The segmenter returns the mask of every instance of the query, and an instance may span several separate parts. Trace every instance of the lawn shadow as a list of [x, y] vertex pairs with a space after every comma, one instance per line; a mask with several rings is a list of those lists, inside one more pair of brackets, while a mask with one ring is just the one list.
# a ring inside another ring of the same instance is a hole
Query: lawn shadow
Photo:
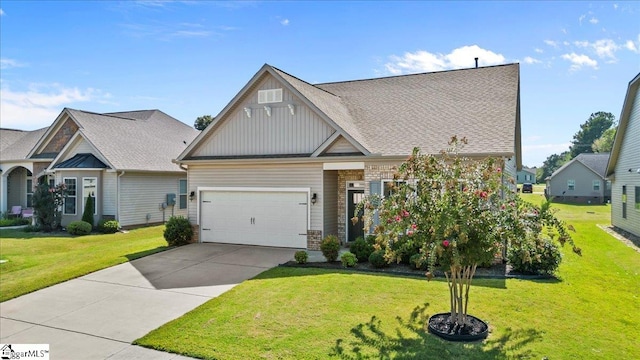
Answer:
[[508, 327], [502, 335], [498, 337], [490, 335], [486, 340], [467, 343], [462, 343], [446, 341], [428, 332], [425, 325], [430, 315], [425, 311], [430, 304], [426, 303], [421, 306], [417, 306], [411, 313], [405, 321], [401, 316], [396, 317], [397, 323], [393, 331], [383, 330], [382, 321], [374, 315], [368, 322], [359, 324], [352, 328], [348, 337], [337, 339], [334, 346], [328, 354], [345, 360], [376, 359], [503, 359], [511, 358], [526, 359], [535, 357], [530, 350], [524, 349], [525, 345], [541, 340], [543, 333], [534, 329], [512, 330]]
[[125, 256], [128, 260], [129, 261], [135, 260], [143, 257], [157, 253], [171, 249], [174, 247], [166, 246], [157, 246], [159, 247], [138, 252], [125, 255]]

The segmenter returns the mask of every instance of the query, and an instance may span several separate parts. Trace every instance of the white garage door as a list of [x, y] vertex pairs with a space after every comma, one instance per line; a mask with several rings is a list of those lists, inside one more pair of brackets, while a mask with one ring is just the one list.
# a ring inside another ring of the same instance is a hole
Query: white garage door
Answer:
[[307, 221], [308, 217], [307, 202], [307, 192], [257, 191], [205, 191], [200, 194], [201, 238], [203, 242], [213, 242], [299, 248], [307, 248]]

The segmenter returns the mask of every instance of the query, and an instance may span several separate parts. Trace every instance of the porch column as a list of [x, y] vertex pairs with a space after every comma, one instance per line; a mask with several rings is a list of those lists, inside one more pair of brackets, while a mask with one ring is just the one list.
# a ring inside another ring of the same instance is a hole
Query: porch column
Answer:
[[0, 179], [1, 177], [0, 184], [0, 212], [6, 212], [7, 210], [7, 199], [8, 195], [6, 191], [7, 191], [7, 173], [8, 172], [4, 171], [1, 174]]

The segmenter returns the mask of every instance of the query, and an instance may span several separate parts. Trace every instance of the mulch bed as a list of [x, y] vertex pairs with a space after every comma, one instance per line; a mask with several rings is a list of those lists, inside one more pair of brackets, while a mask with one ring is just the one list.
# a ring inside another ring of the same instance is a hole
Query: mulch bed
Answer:
[[[384, 268], [375, 268], [369, 263], [360, 263], [352, 268], [345, 268], [340, 261], [332, 262], [314, 262], [303, 264], [299, 264], [294, 261], [290, 261], [279, 266], [287, 267], [310, 268], [315, 268], [353, 271], [371, 273], [378, 273], [394, 275], [418, 277], [426, 279], [425, 275], [426, 271], [413, 268], [409, 266], [401, 264], [391, 264]], [[488, 268], [483, 268], [477, 267], [474, 279], [480, 278], [497, 279], [515, 278], [524, 279], [552, 279], [552, 276], [544, 275], [531, 275], [518, 273], [512, 270], [510, 266], [502, 263], [498, 263]], [[444, 277], [443, 273], [436, 271], [434, 276], [439, 277]]]

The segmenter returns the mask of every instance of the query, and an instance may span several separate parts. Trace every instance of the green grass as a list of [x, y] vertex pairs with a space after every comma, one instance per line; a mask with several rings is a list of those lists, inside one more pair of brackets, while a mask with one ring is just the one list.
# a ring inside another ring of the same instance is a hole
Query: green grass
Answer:
[[133, 230], [127, 233], [92, 235], [79, 237], [54, 235], [43, 233], [26, 233], [19, 230], [0, 229], [0, 259], [9, 261], [0, 264], [0, 302], [114, 265], [122, 263], [166, 249], [166, 242], [162, 236], [163, 225]]
[[[476, 279], [472, 288], [469, 313], [489, 322], [491, 333], [485, 341], [467, 344], [446, 342], [427, 333], [423, 328], [427, 315], [448, 311], [448, 292], [446, 283], [440, 279], [430, 282], [420, 279], [314, 269], [276, 268], [268, 271], [137, 340], [140, 345], [206, 359], [503, 359], [515, 358], [584, 359], [640, 358], [640, 343], [638, 339], [637, 316], [640, 311], [639, 288], [640, 254], [595, 226], [609, 223], [609, 206], [554, 205], [560, 217], [569, 221], [577, 230], [573, 237], [584, 252], [581, 258], [565, 247], [565, 257], [555, 280]], [[524, 197], [531, 201], [543, 201], [540, 195], [527, 193]]]

